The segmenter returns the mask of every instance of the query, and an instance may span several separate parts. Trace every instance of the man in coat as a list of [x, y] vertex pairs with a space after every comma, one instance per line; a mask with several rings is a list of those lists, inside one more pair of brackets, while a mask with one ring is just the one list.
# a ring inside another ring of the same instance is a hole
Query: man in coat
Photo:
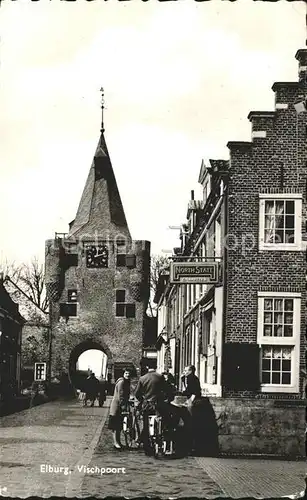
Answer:
[[87, 378], [87, 385], [86, 389], [85, 404], [83, 405], [87, 406], [87, 400], [91, 400], [91, 405], [89, 406], [93, 407], [99, 392], [99, 380], [96, 378], [94, 373], [90, 373], [92, 374]]
[[157, 373], [155, 369], [149, 369], [147, 374], [143, 375], [139, 380], [135, 393], [135, 397], [141, 403], [143, 416], [143, 425], [142, 438], [145, 454], [149, 455], [153, 452], [150, 448], [149, 435], [149, 415], [158, 413], [165, 417], [165, 412], [164, 410], [165, 406], [164, 401], [166, 397], [167, 391], [166, 383], [163, 375]]

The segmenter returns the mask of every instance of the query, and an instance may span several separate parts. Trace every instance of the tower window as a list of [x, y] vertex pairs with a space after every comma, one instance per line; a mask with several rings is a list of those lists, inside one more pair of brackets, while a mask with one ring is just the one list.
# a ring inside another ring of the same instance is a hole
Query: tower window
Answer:
[[66, 257], [66, 266], [67, 268], [71, 267], [75, 267], [78, 266], [78, 254], [67, 254]]
[[116, 259], [116, 266], [119, 267], [124, 267], [126, 264], [126, 255], [124, 254], [117, 254]]
[[126, 291], [124, 290], [116, 290], [116, 303], [125, 303], [125, 301]]
[[124, 240], [118, 240], [116, 243], [116, 266], [118, 267], [122, 267], [126, 266], [126, 245]]
[[68, 302], [77, 302], [77, 290], [75, 289], [69, 289], [68, 292]]
[[77, 304], [75, 303], [61, 303], [60, 306], [60, 316], [68, 318], [69, 317], [77, 316]]
[[126, 291], [124, 290], [116, 290], [116, 317], [136, 318], [135, 317], [135, 304], [127, 303], [126, 302]]
[[135, 318], [135, 304], [126, 304], [126, 317], [129, 318]]
[[126, 266], [129, 268], [135, 268], [136, 264], [136, 256], [134, 255], [126, 255]]

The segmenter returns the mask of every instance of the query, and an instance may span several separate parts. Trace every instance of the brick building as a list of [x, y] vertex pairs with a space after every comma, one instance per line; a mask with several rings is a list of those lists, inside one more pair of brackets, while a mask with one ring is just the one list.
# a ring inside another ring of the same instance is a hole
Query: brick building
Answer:
[[253, 111], [247, 116], [251, 123], [251, 142], [229, 142], [230, 160], [211, 160], [209, 165], [202, 163], [199, 180], [203, 190], [203, 200], [195, 201], [193, 192], [188, 206], [187, 223], [182, 227], [181, 236], [182, 245], [174, 257], [174, 261], [205, 261], [214, 263], [218, 273], [214, 284], [173, 284], [165, 275], [161, 277], [156, 298], [158, 305], [158, 366], [163, 366], [166, 345], [171, 353], [171, 369], [179, 383], [179, 374], [186, 364], [194, 364], [201, 383], [203, 394], [209, 396], [217, 414], [224, 418], [220, 431], [220, 443], [222, 451], [292, 455], [304, 455], [304, 404], [306, 335], [306, 210], [307, 162], [306, 128], [307, 50], [299, 50], [296, 55], [299, 65], [299, 82], [274, 82], [275, 111]]
[[6, 397], [11, 397], [18, 394], [20, 390], [21, 358], [21, 344], [22, 328], [24, 324], [24, 318], [20, 315], [18, 305], [11, 298], [3, 284], [3, 279], [0, 275], [0, 401]]
[[101, 134], [80, 202], [75, 219], [69, 225], [69, 234], [56, 234], [54, 239], [46, 241], [46, 284], [51, 303], [51, 326], [53, 334], [52, 351], [52, 373], [57, 374], [64, 371], [69, 374], [73, 382], [78, 356], [87, 349], [97, 349], [102, 351], [108, 356], [108, 377], [114, 381], [121, 373], [123, 366], [129, 365], [139, 371], [142, 358], [142, 350], [146, 327], [146, 312], [149, 295], [150, 242], [146, 241], [132, 241], [104, 137], [104, 129], [102, 125]]

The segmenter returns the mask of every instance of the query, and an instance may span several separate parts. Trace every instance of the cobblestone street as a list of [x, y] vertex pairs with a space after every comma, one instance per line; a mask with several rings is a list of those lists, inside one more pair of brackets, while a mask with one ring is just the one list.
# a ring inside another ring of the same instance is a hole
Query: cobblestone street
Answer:
[[[0, 486], [2, 490], [2, 495], [24, 497], [35, 495], [42, 497], [47, 497], [52, 495], [65, 496], [69, 494], [71, 486], [69, 474], [50, 472], [41, 472], [41, 465], [59, 466], [66, 467], [73, 471], [80, 458], [85, 462], [90, 460], [94, 448], [99, 438], [108, 410], [104, 408], [94, 407], [83, 408], [79, 402], [58, 401], [41, 405], [0, 419]], [[82, 479], [81, 473], [76, 479]]]
[[[162, 498], [179, 497], [199, 497], [203, 498], [226, 497], [240, 498], [244, 497], [273, 498], [297, 494], [304, 489], [305, 462], [295, 462], [255, 459], [197, 458], [190, 457], [176, 460], [154, 459], [145, 456], [142, 451], [119, 451], [113, 450], [110, 431], [104, 426], [108, 411], [107, 407], [83, 408], [80, 402], [63, 402], [48, 403], [1, 419], [0, 485], [2, 496], [15, 497], [26, 497], [34, 495], [45, 497], [53, 495], [68, 497], [74, 496], [83, 497], [94, 496], [98, 498], [109, 496], [141, 497], [145, 496], [158, 496]], [[99, 473], [98, 468], [120, 469], [124, 467], [126, 472], [110, 473]], [[41, 465], [64, 468], [60, 473], [54, 469], [49, 472], [41, 471]]]

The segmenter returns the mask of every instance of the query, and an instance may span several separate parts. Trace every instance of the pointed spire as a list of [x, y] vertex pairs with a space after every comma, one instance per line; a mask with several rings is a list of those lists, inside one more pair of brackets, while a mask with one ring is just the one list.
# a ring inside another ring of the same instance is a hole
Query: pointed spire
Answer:
[[104, 123], [103, 119], [104, 101], [104, 91], [101, 87], [102, 98], [101, 105], [102, 113], [101, 132], [99, 141], [94, 156], [93, 160], [78, 208], [75, 220], [70, 225], [69, 236], [79, 236], [82, 234], [93, 234], [97, 232], [102, 236], [107, 234], [111, 237], [115, 237], [120, 234], [126, 237], [130, 240], [131, 238], [117, 184], [107, 147], [104, 135]]
[[101, 129], [101, 133], [103, 134], [105, 130], [104, 127], [104, 95], [104, 89], [102, 86], [100, 90], [101, 94], [101, 108], [102, 112]]

